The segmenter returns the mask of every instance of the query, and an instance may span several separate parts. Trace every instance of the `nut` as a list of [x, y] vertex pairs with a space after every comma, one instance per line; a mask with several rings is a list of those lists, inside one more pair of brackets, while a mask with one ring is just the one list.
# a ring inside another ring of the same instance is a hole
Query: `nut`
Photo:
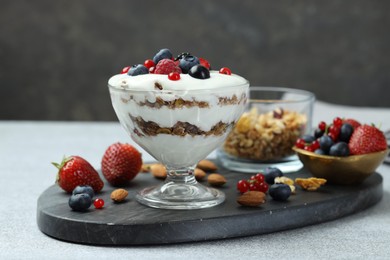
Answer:
[[199, 168], [204, 171], [206, 172], [210, 172], [218, 170], [217, 169], [217, 167], [215, 163], [209, 160], [203, 159], [205, 160], [202, 160], [198, 163], [197, 168]]
[[326, 179], [320, 178], [310, 177], [312, 178], [297, 178], [295, 179], [295, 183], [302, 187], [304, 190], [313, 191], [317, 190], [320, 186], [325, 184], [327, 181]]
[[242, 158], [260, 160], [270, 160], [279, 159], [293, 154], [295, 152], [291, 149], [295, 142], [303, 132], [307, 123], [307, 116], [298, 112], [281, 109], [276, 109], [275, 111], [261, 112], [256, 108], [252, 108], [251, 110], [244, 113], [240, 118], [233, 129], [228, 136], [223, 147], [224, 151], [230, 155]]
[[206, 176], [206, 172], [199, 168], [195, 168], [194, 171], [194, 175], [196, 179], [196, 180], [200, 181], [202, 179]]
[[248, 191], [238, 197], [237, 201], [240, 205], [254, 207], [258, 206], [264, 203], [265, 203], [265, 197], [266, 197], [265, 193], [258, 191]]
[[225, 184], [226, 182], [226, 181], [225, 177], [217, 173], [213, 173], [208, 176], [208, 183], [213, 186], [221, 186]]
[[110, 198], [115, 202], [122, 202], [128, 195], [128, 191], [124, 189], [120, 188], [121, 189], [116, 189], [111, 193]]
[[160, 179], [165, 179], [167, 176], [167, 172], [165, 166], [161, 164], [155, 163], [157, 164], [152, 164], [150, 167], [150, 171], [155, 178]]
[[146, 173], [150, 172], [152, 164], [142, 164], [141, 171], [142, 173]]

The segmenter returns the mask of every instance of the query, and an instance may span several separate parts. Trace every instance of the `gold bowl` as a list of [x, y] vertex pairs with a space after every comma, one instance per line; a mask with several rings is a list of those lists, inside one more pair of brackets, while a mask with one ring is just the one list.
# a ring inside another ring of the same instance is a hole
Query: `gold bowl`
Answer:
[[358, 184], [364, 181], [368, 177], [372, 175], [387, 155], [390, 149], [374, 153], [359, 155], [355, 155], [344, 157], [339, 157], [323, 155], [319, 155], [299, 148], [293, 147], [293, 149], [297, 154], [304, 166], [314, 177], [325, 178], [330, 183], [348, 185]]

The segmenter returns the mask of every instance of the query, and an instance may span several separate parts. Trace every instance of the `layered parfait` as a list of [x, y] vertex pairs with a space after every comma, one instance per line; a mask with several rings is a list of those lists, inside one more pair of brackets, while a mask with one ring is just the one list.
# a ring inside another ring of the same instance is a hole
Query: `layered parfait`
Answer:
[[111, 95], [112, 103], [120, 122], [131, 136], [133, 140], [160, 162], [166, 166], [168, 175], [164, 183], [154, 187], [149, 187], [142, 190], [137, 194], [137, 199], [140, 203], [157, 208], [182, 209], [193, 209], [210, 207], [222, 203], [225, 198], [224, 193], [216, 189], [204, 186], [197, 182], [194, 176], [195, 165], [215, 149], [220, 146], [244, 110], [248, 99], [249, 82], [242, 77], [232, 73], [229, 68], [224, 67], [217, 71], [211, 69], [210, 63], [206, 60], [187, 53], [182, 53], [175, 58], [169, 49], [162, 49], [151, 59], [147, 59], [144, 63], [125, 68], [121, 73], [110, 78], [108, 83]]
[[218, 146], [232, 128], [243, 111], [247, 100], [248, 82], [242, 77], [232, 73], [226, 66], [218, 71], [211, 70], [210, 63], [206, 60], [184, 52], [175, 58], [168, 49], [162, 49], [153, 58], [140, 64], [124, 68], [122, 73], [109, 78], [113, 106], [120, 121], [131, 135], [134, 141], [155, 157], [159, 161], [174, 167], [181, 167], [195, 164]]

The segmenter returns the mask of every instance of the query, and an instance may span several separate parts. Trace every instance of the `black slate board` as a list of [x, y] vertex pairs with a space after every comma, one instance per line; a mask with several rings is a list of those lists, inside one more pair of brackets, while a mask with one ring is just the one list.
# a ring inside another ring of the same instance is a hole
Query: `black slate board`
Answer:
[[[93, 206], [86, 212], [73, 212], [68, 205], [69, 195], [62, 191], [58, 186], [54, 185], [45, 190], [38, 199], [37, 212], [37, 221], [39, 229], [44, 233], [52, 237], [66, 241], [86, 244], [101, 245], [130, 245], [163, 244], [211, 240], [262, 234], [297, 228], [336, 219], [365, 209], [377, 203], [383, 196], [382, 177], [376, 173], [358, 186], [348, 186], [326, 185], [315, 192], [302, 191], [298, 186], [296, 195], [292, 195], [287, 202], [281, 202], [273, 201], [268, 195], [267, 202], [260, 207], [254, 208], [240, 206], [236, 201], [238, 194], [236, 190], [236, 182], [240, 179], [249, 178], [249, 174], [229, 172], [220, 168], [219, 172], [225, 175], [228, 181], [222, 189], [226, 194], [226, 201], [222, 204], [212, 208], [195, 210], [173, 210], [149, 208], [135, 201], [135, 194], [138, 189], [161, 182], [155, 179], [149, 174], [139, 174], [127, 188], [129, 192], [128, 200], [120, 204], [114, 204], [109, 198], [111, 191], [115, 188], [106, 183], [102, 192], [97, 196], [104, 199], [106, 203], [103, 209], [97, 210]], [[312, 176], [307, 172], [302, 170], [298, 172], [285, 175], [291, 178]]]

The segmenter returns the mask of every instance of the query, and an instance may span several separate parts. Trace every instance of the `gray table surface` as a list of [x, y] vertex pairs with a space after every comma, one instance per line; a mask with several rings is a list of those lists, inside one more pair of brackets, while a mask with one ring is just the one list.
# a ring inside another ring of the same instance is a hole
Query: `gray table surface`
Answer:
[[[158, 246], [103, 247], [82, 245], [59, 241], [42, 234], [36, 225], [36, 209], [37, 199], [44, 190], [54, 183], [56, 170], [50, 162], [59, 160], [65, 155], [80, 155], [90, 161], [95, 167], [99, 168], [101, 158], [106, 148], [114, 142], [132, 142], [118, 123], [114, 122], [52, 122], [20, 121], [0, 121], [0, 173], [2, 188], [0, 195], [0, 259], [106, 259], [113, 258], [138, 259], [205, 259], [253, 259], [272, 258], [285, 259], [390, 259], [390, 165], [381, 165], [377, 171], [383, 176], [384, 195], [382, 200], [374, 206], [362, 212], [330, 222], [298, 229], [265, 235], [214, 241]], [[390, 109], [361, 108], [338, 106], [317, 101], [314, 112], [314, 122], [321, 120], [330, 121], [336, 116], [357, 118], [364, 122], [381, 123], [381, 130], [390, 129]], [[144, 160], [152, 158], [143, 150]], [[216, 153], [211, 153], [210, 158], [214, 157]]]

